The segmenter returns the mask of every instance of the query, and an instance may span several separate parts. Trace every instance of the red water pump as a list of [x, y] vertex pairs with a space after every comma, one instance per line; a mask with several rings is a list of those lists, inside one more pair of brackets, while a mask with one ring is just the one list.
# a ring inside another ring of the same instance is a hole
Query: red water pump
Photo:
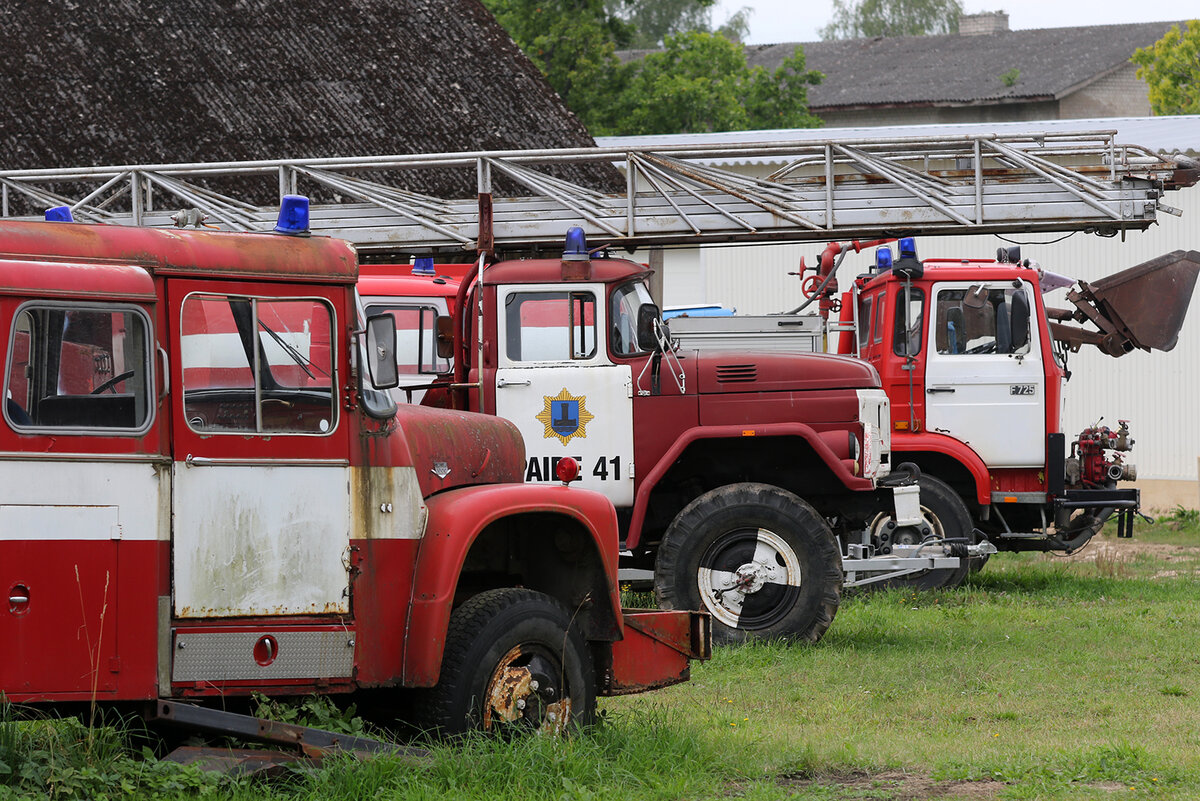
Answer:
[[1071, 457], [1067, 461], [1066, 477], [1069, 484], [1090, 487], [1105, 487], [1119, 480], [1136, 480], [1136, 466], [1124, 462], [1120, 454], [1132, 450], [1134, 441], [1129, 435], [1128, 421], [1120, 419], [1119, 428], [1115, 431], [1106, 426], [1098, 425], [1084, 429], [1073, 444]]

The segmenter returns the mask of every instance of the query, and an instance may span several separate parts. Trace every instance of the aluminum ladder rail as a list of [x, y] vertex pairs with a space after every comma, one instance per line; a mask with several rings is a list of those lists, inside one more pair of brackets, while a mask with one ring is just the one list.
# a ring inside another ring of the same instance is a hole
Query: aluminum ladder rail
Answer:
[[[315, 203], [311, 210], [312, 233], [343, 238], [362, 251], [425, 253], [539, 247], [559, 243], [569, 225], [582, 225], [592, 243], [622, 247], [767, 242], [802, 242], [901, 235], [1085, 230], [1107, 235], [1149, 227], [1158, 212], [1179, 213], [1158, 201], [1164, 190], [1194, 183], [1197, 174], [1146, 148], [1114, 142], [1115, 131], [861, 139], [669, 146], [651, 149], [593, 148], [448, 153], [365, 157], [141, 165], [0, 171], [0, 215], [10, 217], [10, 206], [21, 206], [27, 216], [50, 206], [70, 205], [76, 220], [159, 227], [191, 222], [237, 231], [269, 231], [275, 223], [278, 205], [262, 206], [212, 188], [231, 176], [258, 187], [260, 197], [302, 192], [339, 201]], [[406, 180], [423, 170], [462, 170], [475, 173], [478, 196], [460, 199], [437, 198], [405, 189]], [[613, 165], [625, 177], [624, 193], [605, 193], [552, 176], [546, 170], [573, 164]], [[766, 177], [752, 177], [730, 170], [728, 165], [766, 162], [785, 165]], [[492, 197], [495, 175], [521, 187], [521, 197]]]

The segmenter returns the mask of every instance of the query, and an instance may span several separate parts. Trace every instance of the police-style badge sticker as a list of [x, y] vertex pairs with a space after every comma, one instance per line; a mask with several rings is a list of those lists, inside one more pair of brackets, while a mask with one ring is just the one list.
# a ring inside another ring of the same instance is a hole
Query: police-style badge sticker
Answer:
[[565, 446], [572, 438], [586, 438], [586, 426], [595, 416], [586, 410], [586, 396], [574, 397], [564, 387], [557, 396], [544, 396], [545, 409], [535, 417], [545, 425], [544, 438], [558, 438]]

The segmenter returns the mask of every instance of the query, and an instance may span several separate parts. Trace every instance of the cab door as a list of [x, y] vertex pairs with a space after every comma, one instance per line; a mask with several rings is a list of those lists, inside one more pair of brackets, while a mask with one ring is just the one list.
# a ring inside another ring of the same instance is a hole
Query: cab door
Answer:
[[531, 285], [497, 287], [498, 349], [495, 382], [496, 413], [516, 424], [526, 442], [527, 455], [525, 481], [554, 482], [557, 462], [564, 457], [573, 457], [580, 465], [583, 487], [604, 493], [617, 506], [633, 505], [633, 466], [632, 372], [630, 366], [614, 364], [607, 355], [604, 286], [579, 284], [568, 289]]
[[348, 551], [351, 521], [347, 435], [340, 413], [338, 368], [339, 331], [333, 299], [307, 287], [290, 292], [273, 285], [239, 288], [238, 294], [212, 291], [211, 283], [180, 280], [170, 283], [173, 337], [175, 447], [173, 457], [173, 573], [175, 618], [186, 620], [349, 614]]
[[1025, 281], [1015, 288], [1011, 282], [978, 283], [944, 282], [933, 285], [934, 321], [930, 327], [925, 376], [926, 426], [929, 431], [948, 434], [970, 445], [990, 467], [1042, 467], [1045, 462], [1045, 378], [1037, 327], [1030, 325], [1030, 310], [1036, 308], [1032, 286]]

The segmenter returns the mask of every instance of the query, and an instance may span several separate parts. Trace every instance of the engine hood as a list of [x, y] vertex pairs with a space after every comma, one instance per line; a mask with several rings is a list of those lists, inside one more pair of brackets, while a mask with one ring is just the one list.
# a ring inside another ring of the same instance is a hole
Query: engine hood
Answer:
[[516, 427], [506, 419], [469, 412], [403, 404], [399, 404], [395, 418], [407, 441], [423, 497], [454, 487], [485, 484], [522, 482], [525, 463], [524, 443]]
[[809, 353], [749, 353], [713, 351], [698, 351], [693, 356], [696, 365], [698, 390], [700, 394], [802, 390], [845, 389], [864, 389], [881, 387], [880, 378], [875, 368], [866, 362], [845, 356]]

